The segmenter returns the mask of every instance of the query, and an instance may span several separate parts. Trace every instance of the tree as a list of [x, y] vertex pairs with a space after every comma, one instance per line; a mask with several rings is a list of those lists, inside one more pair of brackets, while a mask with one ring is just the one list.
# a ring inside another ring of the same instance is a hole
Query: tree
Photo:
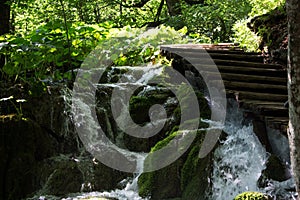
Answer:
[[[10, 9], [9, 0], [0, 0], [0, 35], [2, 35], [8, 33], [9, 33], [10, 29]], [[5, 63], [5, 59], [4, 56], [0, 55], [0, 68], [2, 68], [3, 67]]]
[[297, 0], [287, 0], [286, 4], [288, 19], [288, 30], [289, 34], [288, 49], [288, 85], [289, 107], [289, 123], [288, 134], [290, 146], [290, 150], [292, 170], [296, 185], [296, 189], [299, 195], [300, 193], [300, 15], [299, 11], [300, 7], [300, 2]]
[[168, 12], [170, 16], [175, 16], [181, 14], [182, 11], [181, 10], [180, 0], [166, 0], [167, 8], [168, 8]]
[[0, 0], [0, 11], [1, 9], [0, 16], [0, 35], [2, 35], [9, 32], [10, 24], [10, 7], [9, 2], [10, 4], [9, 0]]

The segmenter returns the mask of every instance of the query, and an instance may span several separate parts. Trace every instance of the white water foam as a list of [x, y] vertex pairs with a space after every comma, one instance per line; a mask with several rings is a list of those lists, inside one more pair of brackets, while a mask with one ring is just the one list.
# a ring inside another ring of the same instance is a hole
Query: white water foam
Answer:
[[73, 200], [88, 199], [86, 198], [91, 199], [95, 198], [95, 199], [103, 197], [104, 198], [112, 198], [120, 200], [148, 200], [148, 198], [143, 198], [139, 196], [138, 191], [138, 184], [137, 182], [139, 177], [142, 173], [144, 164], [145, 154], [139, 154], [139, 156], [137, 160], [137, 168], [138, 173], [136, 173], [133, 179], [126, 179], [122, 181], [121, 182], [126, 186], [122, 189], [116, 189], [112, 191], [108, 192], [95, 192], [83, 193], [79, 195], [74, 197], [69, 197], [62, 200]]
[[211, 199], [216, 200], [232, 199], [237, 195], [245, 191], [259, 191], [257, 183], [262, 171], [265, 167], [265, 162], [267, 158], [267, 154], [264, 148], [260, 143], [258, 139], [254, 134], [252, 125], [246, 126], [242, 125], [243, 116], [236, 106], [233, 106], [233, 108], [229, 108], [224, 130], [228, 135], [225, 141], [216, 150], [214, 154], [214, 166], [212, 178], [211, 180], [213, 185], [212, 190], [212, 195]]

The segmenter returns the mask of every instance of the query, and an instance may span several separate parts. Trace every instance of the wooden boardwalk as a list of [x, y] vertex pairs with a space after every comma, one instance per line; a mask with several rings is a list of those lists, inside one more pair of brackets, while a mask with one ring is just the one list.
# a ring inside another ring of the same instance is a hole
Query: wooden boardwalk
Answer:
[[[288, 122], [288, 109], [284, 107], [284, 103], [288, 100], [287, 91], [287, 75], [286, 71], [282, 65], [270, 64], [264, 64], [264, 59], [259, 53], [248, 53], [243, 51], [233, 44], [203, 45], [187, 44], [189, 45], [169, 45], [161, 46], [161, 50], [162, 54], [167, 56], [168, 59], [173, 59], [174, 67], [184, 75], [186, 71], [190, 71], [193, 67], [186, 59], [188, 56], [188, 60], [195, 59], [199, 59], [199, 53], [205, 49], [209, 54], [217, 66], [223, 80], [226, 91], [227, 98], [233, 98], [237, 100], [240, 107], [244, 109], [247, 113], [264, 122], [266, 127], [277, 129], [286, 134], [286, 129]], [[210, 80], [214, 82], [214, 72], [208, 75]], [[182, 52], [185, 58], [181, 57], [182, 54], [177, 52]], [[207, 68], [209, 72], [209, 65]]]

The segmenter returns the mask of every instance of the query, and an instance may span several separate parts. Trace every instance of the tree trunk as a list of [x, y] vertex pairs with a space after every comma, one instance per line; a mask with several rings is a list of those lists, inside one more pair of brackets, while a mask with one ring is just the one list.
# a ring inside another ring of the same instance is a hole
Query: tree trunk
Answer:
[[166, 0], [167, 8], [168, 8], [168, 12], [170, 16], [175, 16], [181, 14], [181, 9], [180, 0]]
[[10, 26], [9, 22], [10, 18], [10, 5], [7, 3], [10, 1], [6, 0], [0, 0], [0, 12], [1, 10], [0, 15], [0, 35], [2, 35], [9, 32], [9, 28]]
[[299, 10], [300, 8], [300, 4], [299, 0], [287, 0], [286, 4], [288, 19], [288, 30], [289, 34], [288, 51], [288, 85], [289, 107], [289, 127], [288, 132], [290, 147], [290, 151], [292, 170], [296, 185], [296, 190], [300, 196], [300, 14]]
[[[9, 33], [10, 25], [10, 5], [8, 4], [8, 0], [0, 0], [0, 35], [2, 35], [8, 33]], [[0, 69], [4, 66], [5, 62], [5, 57], [2, 55], [0, 55]], [[0, 71], [0, 76], [1, 74], [1, 69]]]

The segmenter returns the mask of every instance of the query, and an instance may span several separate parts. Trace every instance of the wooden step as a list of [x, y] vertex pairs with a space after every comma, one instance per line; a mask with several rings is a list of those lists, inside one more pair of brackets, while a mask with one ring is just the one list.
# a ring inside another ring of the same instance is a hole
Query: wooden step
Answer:
[[258, 92], [269, 93], [271, 92], [275, 94], [282, 94], [286, 95], [287, 93], [287, 87], [283, 85], [264, 84], [260, 83], [256, 83], [240, 82], [236, 81], [218, 80], [214, 80], [211, 82], [215, 85], [224, 84], [225, 88], [230, 90], [243, 91]]
[[257, 105], [257, 112], [258, 112], [262, 115], [266, 116], [281, 117], [288, 117], [288, 109], [282, 106], [268, 105], [262, 105], [264, 106], [259, 105], [258, 107]]
[[[277, 64], [268, 64], [253, 62], [240, 61], [228, 60], [217, 59], [213, 59], [213, 63], [217, 66], [221, 65], [226, 66], [234, 66], [247, 67], [258, 68], [275, 69], [279, 69], [281, 70], [285, 68], [281, 65]], [[210, 58], [201, 58], [188, 57], [181, 59], [183, 60], [183, 64], [194, 63], [205, 65], [209, 65], [212, 64], [212, 62]]]
[[286, 133], [288, 124], [289, 122], [289, 118], [287, 117], [280, 117], [266, 116], [265, 118], [266, 126], [270, 127], [271, 128], [279, 130], [283, 133]]
[[277, 77], [260, 76], [254, 75], [237, 74], [229, 73], [221, 73], [211, 72], [203, 71], [202, 70], [201, 75], [205, 76], [208, 80], [219, 80], [220, 73], [222, 78], [224, 80], [225, 80], [233, 82], [235, 81], [238, 82], [257, 83], [258, 84], [270, 84], [286, 86], [287, 82], [287, 78]]
[[243, 51], [237, 44], [231, 43], [221, 43], [217, 44], [180, 44], [164, 45], [160, 46], [160, 49], [165, 50], [170, 50], [175, 49], [179, 50], [180, 49], [189, 49], [193, 50], [206, 49], [210, 49], [217, 50], [215, 49], [228, 50]]
[[257, 101], [249, 100], [242, 100], [242, 102], [239, 102], [239, 104], [243, 109], [250, 110], [255, 113], [258, 114], [266, 116], [281, 117], [287, 117], [288, 115], [288, 109], [284, 107], [282, 102], [266, 101], [262, 101], [255, 100]]
[[244, 99], [257, 100], [261, 100], [277, 102], [282, 102], [284, 105], [284, 103], [288, 98], [288, 96], [286, 95], [278, 94], [266, 93], [248, 92], [242, 91], [238, 91], [226, 90], [227, 92], [228, 98], [229, 96], [233, 97], [239, 101]]
[[283, 102], [279, 102], [271, 101], [259, 100], [247, 99], [243, 99], [239, 101], [239, 106], [240, 106], [246, 109], [253, 109], [254, 106], [261, 105], [270, 105], [279, 106], [283, 106], [284, 104]]
[[205, 52], [201, 51], [193, 51], [187, 52], [183, 51], [179, 53], [177, 52], [175, 53], [179, 55], [174, 55], [174, 58], [180, 57], [187, 58], [201, 58], [208, 55], [209, 53], [210, 58], [214, 59], [223, 60], [231, 60], [242, 61], [240, 60], [251, 62], [256, 62], [263, 63], [264, 59], [263, 56], [259, 55], [251, 55], [239, 53], [234, 53], [232, 52], [230, 53], [222, 51], [218, 52], [208, 51]]
[[[239, 66], [229, 66], [217, 65], [218, 70], [222, 73], [234, 73], [238, 74], [257, 75], [262, 76], [281, 77], [287, 77], [287, 73], [285, 70], [281, 69], [260, 68], [256, 68]], [[187, 69], [193, 71], [194, 69], [192, 68], [196, 67], [197, 69], [201, 69], [209, 71], [214, 71], [215, 69], [215, 65], [210, 65], [198, 64], [194, 65], [188, 64], [186, 65]]]

